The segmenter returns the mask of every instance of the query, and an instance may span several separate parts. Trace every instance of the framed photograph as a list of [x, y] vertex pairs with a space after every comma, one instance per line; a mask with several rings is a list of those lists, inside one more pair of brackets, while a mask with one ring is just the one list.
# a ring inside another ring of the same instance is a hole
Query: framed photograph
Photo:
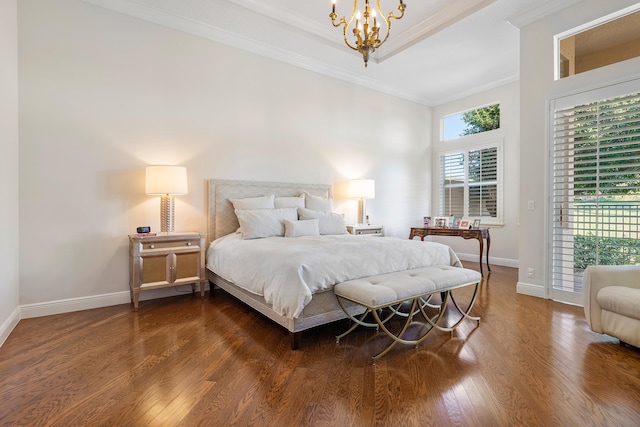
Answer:
[[452, 227], [455, 228], [459, 228], [461, 224], [462, 218], [463, 217], [457, 216], [453, 216], [452, 223]]
[[433, 226], [439, 228], [448, 228], [449, 226], [449, 217], [434, 217], [433, 220]]
[[459, 228], [465, 229], [469, 229], [470, 228], [470, 224], [468, 220], [461, 220], [459, 226]]
[[423, 220], [424, 227], [428, 227], [432, 225], [432, 220], [430, 216], [425, 216], [424, 215]]
[[480, 219], [474, 219], [473, 224], [473, 228], [479, 228], [480, 226]]

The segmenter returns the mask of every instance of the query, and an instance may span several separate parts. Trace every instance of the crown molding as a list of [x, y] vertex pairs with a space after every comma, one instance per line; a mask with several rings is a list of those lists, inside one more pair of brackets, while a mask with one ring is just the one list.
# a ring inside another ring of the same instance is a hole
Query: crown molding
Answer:
[[566, 8], [582, 2], [584, 0], [550, 0], [542, 4], [537, 5], [533, 8], [507, 18], [507, 22], [518, 28], [522, 28], [562, 10]]
[[486, 85], [480, 86], [464, 92], [460, 92], [451, 97], [439, 98], [437, 105], [428, 105], [434, 107], [445, 104], [465, 98], [480, 93], [511, 83], [520, 81], [520, 77], [519, 73], [513, 75]]
[[275, 46], [250, 38], [245, 37], [214, 26], [180, 16], [162, 9], [150, 7], [131, 0], [82, 0], [86, 2], [101, 7], [171, 28], [187, 33], [285, 63], [301, 68], [351, 83], [426, 106], [431, 106], [430, 100], [419, 97], [414, 93], [393, 89], [382, 83], [366, 77], [361, 74], [351, 72]]
[[385, 43], [385, 55], [377, 55], [377, 62], [381, 62], [388, 59], [419, 42], [437, 33], [495, 2], [497, 0], [466, 0], [454, 2], [422, 21], [412, 27], [408, 30], [398, 34], [394, 34], [394, 38]]
[[[328, 25], [322, 25], [314, 21], [310, 21], [305, 19], [299, 15], [280, 8], [272, 1], [266, 0], [225, 0], [235, 5], [246, 9], [252, 12], [259, 14], [286, 25], [322, 38], [335, 44], [340, 45], [336, 40], [335, 33], [332, 26]], [[330, 23], [329, 15], [327, 12], [327, 23]]]

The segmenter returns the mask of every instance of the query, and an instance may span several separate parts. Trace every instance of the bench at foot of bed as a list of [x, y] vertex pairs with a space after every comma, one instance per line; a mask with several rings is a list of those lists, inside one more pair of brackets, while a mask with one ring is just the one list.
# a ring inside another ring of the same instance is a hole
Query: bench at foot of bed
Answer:
[[[334, 292], [340, 305], [344, 309], [344, 301], [348, 300], [367, 308], [361, 316], [355, 317], [345, 310], [346, 314], [354, 323], [348, 330], [336, 337], [337, 342], [360, 325], [379, 328], [393, 340], [383, 351], [372, 357], [374, 361], [383, 356], [397, 343], [417, 346], [421, 342], [435, 329], [452, 333], [465, 318], [480, 321], [480, 317], [474, 317], [469, 314], [474, 304], [482, 277], [479, 272], [464, 268], [449, 266], [432, 266], [351, 280], [335, 285]], [[451, 292], [453, 289], [475, 285], [472, 297], [466, 309], [462, 309]], [[438, 324], [446, 310], [449, 299], [461, 316], [454, 325], [445, 327]], [[402, 337], [409, 327], [416, 324], [426, 326], [428, 330], [416, 339], [406, 339]], [[387, 322], [396, 315], [406, 318], [404, 325], [396, 334], [387, 327]], [[440, 294], [442, 300], [436, 305], [431, 303], [431, 297], [435, 294]], [[364, 321], [369, 312], [374, 319], [375, 323]], [[425, 322], [418, 322], [413, 318], [420, 313]], [[406, 303], [411, 303], [408, 311], [401, 308]], [[426, 310], [435, 311], [435, 314], [428, 314]]]

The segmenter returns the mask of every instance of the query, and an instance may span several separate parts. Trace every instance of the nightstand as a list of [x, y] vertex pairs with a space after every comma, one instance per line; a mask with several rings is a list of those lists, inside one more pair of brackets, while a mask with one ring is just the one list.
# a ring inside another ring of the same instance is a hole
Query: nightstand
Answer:
[[356, 235], [366, 235], [383, 236], [383, 225], [370, 225], [362, 224], [360, 225], [347, 225], [347, 229], [348, 233]]
[[131, 299], [137, 311], [140, 291], [191, 284], [194, 294], [196, 282], [200, 284], [200, 296], [204, 298], [206, 278], [205, 271], [205, 235], [198, 233], [175, 233], [159, 233], [155, 236], [129, 235], [130, 263], [130, 283]]

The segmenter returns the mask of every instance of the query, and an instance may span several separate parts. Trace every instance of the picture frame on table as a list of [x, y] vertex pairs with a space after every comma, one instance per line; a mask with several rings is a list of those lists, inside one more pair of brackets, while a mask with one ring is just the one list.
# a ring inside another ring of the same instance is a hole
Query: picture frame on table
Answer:
[[460, 228], [462, 217], [460, 216], [453, 216], [452, 219], [452, 225], [451, 223], [452, 228]]
[[469, 220], [464, 220], [464, 219], [460, 221], [459, 228], [464, 229], [468, 229], [470, 228], [470, 224]]
[[473, 224], [473, 228], [475, 229], [480, 228], [480, 219], [474, 219]]
[[439, 228], [448, 228], [449, 226], [449, 222], [450, 218], [448, 217], [434, 217], [433, 220], [433, 226]]
[[423, 220], [424, 227], [430, 227], [432, 224], [432, 220], [431, 216], [425, 216], [424, 215]]

